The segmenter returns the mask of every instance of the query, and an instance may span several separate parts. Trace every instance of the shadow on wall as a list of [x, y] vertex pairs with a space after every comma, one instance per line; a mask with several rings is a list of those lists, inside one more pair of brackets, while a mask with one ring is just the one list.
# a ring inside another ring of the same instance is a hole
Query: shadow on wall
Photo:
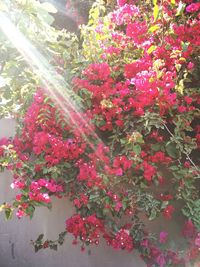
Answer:
[[[61, 246], [57, 252], [50, 250], [42, 250], [36, 253], [30, 243], [30, 239], [35, 240], [40, 233], [44, 233], [46, 238], [56, 239], [59, 233], [64, 230], [66, 218], [70, 217], [73, 212], [70, 202], [65, 199], [54, 199], [53, 204], [53, 210], [51, 211], [43, 207], [36, 209], [35, 215], [31, 221], [29, 218], [24, 218], [20, 220], [15, 217], [11, 220], [6, 222], [4, 218], [4, 214], [0, 212], [0, 267], [73, 267], [100, 267], [104, 266], [109, 267], [145, 267], [145, 265], [137, 253], [128, 253], [124, 251], [115, 251], [103, 243], [97, 247], [91, 248], [91, 255], [86, 251], [81, 253], [80, 246], [72, 246], [72, 236], [68, 235], [63, 246]], [[14, 196], [14, 193], [10, 187], [12, 180], [12, 178], [9, 172], [0, 173], [0, 203], [7, 201], [11, 201]], [[15, 125], [14, 120], [2, 119], [4, 120], [0, 120], [0, 138], [5, 136], [8, 137], [14, 134]]]
[[[101, 246], [91, 248], [91, 256], [87, 251], [81, 252], [80, 247], [72, 245], [72, 235], [67, 235], [64, 245], [56, 252], [52, 250], [42, 250], [36, 253], [30, 243], [30, 240], [35, 240], [39, 234], [44, 233], [46, 238], [52, 239], [56, 239], [59, 233], [63, 231], [65, 227], [65, 220], [73, 214], [73, 209], [70, 203], [67, 199], [53, 199], [53, 210], [51, 211], [43, 207], [37, 209], [32, 220], [28, 218], [23, 218], [20, 220], [15, 217], [10, 221], [5, 222], [4, 214], [0, 213], [0, 267], [78, 267], [101, 267], [105, 265], [107, 267], [144, 267], [146, 266], [137, 253], [129, 253], [125, 251], [115, 251], [102, 242]], [[180, 244], [184, 241], [180, 238], [181, 220], [181, 215], [173, 221], [165, 221], [161, 218], [153, 222], [148, 222], [148, 228], [158, 233], [166, 228], [168, 229], [173, 240], [178, 240]], [[14, 192], [11, 188], [12, 178], [9, 172], [7, 171], [0, 175], [0, 204], [5, 201], [10, 202], [14, 196]], [[14, 120], [6, 119], [2, 119], [0, 122], [0, 138], [14, 135], [15, 124]]]

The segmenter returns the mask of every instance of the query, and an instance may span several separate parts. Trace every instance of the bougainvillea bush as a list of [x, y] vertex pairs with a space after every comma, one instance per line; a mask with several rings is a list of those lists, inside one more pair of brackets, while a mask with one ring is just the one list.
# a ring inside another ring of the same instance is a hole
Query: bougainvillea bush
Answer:
[[[133, 251], [138, 250], [143, 260], [150, 266], [199, 266], [200, 256], [200, 193], [198, 149], [200, 145], [200, 126], [198, 125], [200, 97], [199, 67], [200, 25], [200, 3], [190, 0], [119, 1], [115, 9], [105, 16], [105, 6], [100, 1], [91, 8], [89, 24], [81, 28], [83, 36], [82, 53], [85, 60], [79, 71], [75, 71], [71, 84], [72, 91], [81, 101], [82, 109], [61, 94], [56, 99], [51, 96], [48, 87], [36, 87], [31, 104], [26, 112], [15, 139], [2, 139], [0, 150], [2, 169], [12, 170], [13, 176], [12, 188], [18, 191], [13, 204], [4, 204], [1, 208], [9, 218], [14, 210], [19, 219], [24, 216], [32, 217], [37, 206], [45, 206], [50, 208], [54, 197], [70, 199], [75, 207], [75, 214], [63, 223], [63, 230], [56, 241], [48, 240], [44, 241], [41, 234], [34, 243], [36, 250], [49, 247], [56, 249], [58, 244], [63, 244], [66, 233], [74, 236], [74, 244], [80, 245], [83, 251], [87, 246], [98, 245], [104, 238], [107, 244], [117, 250]], [[163, 220], [173, 222], [178, 216], [183, 222], [179, 229], [183, 242], [177, 244], [166, 228], [153, 234], [148, 226], [149, 221], [159, 222]]]

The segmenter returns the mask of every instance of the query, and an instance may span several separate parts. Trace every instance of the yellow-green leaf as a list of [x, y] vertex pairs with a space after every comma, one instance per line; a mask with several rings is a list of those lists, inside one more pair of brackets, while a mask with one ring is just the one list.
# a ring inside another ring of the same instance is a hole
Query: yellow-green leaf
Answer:
[[8, 8], [6, 4], [2, 2], [0, 2], [0, 10], [3, 11], [8, 11]]
[[159, 13], [159, 9], [158, 5], [155, 5], [154, 8], [153, 13], [154, 17], [154, 21], [156, 21], [158, 19]]
[[179, 16], [182, 15], [186, 5], [185, 3], [180, 2], [178, 7], [177, 12], [175, 16]]
[[41, 7], [46, 11], [49, 13], [57, 13], [57, 10], [53, 4], [46, 2], [45, 2], [41, 4]]
[[152, 45], [147, 51], [148, 54], [151, 54], [156, 48], [156, 46]]
[[183, 42], [182, 40], [181, 45], [184, 53], [185, 52], [186, 52], [188, 48], [188, 47], [190, 44], [190, 42]]
[[153, 33], [154, 32], [158, 30], [159, 28], [159, 26], [157, 25], [153, 25], [155, 26], [151, 26], [149, 29], [149, 32]]
[[26, 5], [27, 1], [25, 0], [17, 0], [17, 4], [18, 3], [22, 5]]
[[181, 80], [180, 80], [178, 85], [176, 85], [175, 89], [181, 94], [183, 94], [184, 90], [184, 79], [183, 79]]

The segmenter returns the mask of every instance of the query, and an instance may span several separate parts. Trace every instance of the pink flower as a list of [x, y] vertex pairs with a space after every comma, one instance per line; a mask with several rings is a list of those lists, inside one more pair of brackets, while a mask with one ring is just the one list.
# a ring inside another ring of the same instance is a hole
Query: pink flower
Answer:
[[19, 219], [25, 215], [25, 213], [22, 209], [18, 209], [16, 213], [16, 215]]
[[178, 110], [180, 113], [183, 113], [188, 109], [184, 106], [180, 106], [179, 105]]
[[17, 202], [18, 201], [21, 201], [22, 197], [22, 194], [17, 194], [15, 198]]
[[194, 3], [190, 4], [190, 5], [186, 7], [186, 11], [189, 13], [193, 13], [199, 11], [200, 9], [200, 3]]
[[12, 189], [16, 188], [23, 189], [25, 187], [25, 183], [21, 181], [15, 180], [14, 183], [13, 182], [10, 186]]
[[162, 254], [160, 254], [156, 259], [156, 261], [159, 265], [160, 267], [164, 267], [166, 263], [166, 260], [164, 255]]
[[116, 171], [116, 175], [118, 176], [122, 176], [123, 175], [123, 171], [122, 168], [118, 168]]
[[120, 7], [126, 4], [127, 0], [117, 0], [118, 7], [119, 5]]
[[195, 240], [195, 244], [199, 249], [200, 247], [200, 233], [198, 233], [196, 238]]
[[162, 244], [166, 243], [167, 242], [168, 234], [169, 233], [162, 231], [164, 232], [160, 232], [159, 238], [159, 242]]
[[115, 211], [119, 212], [123, 205], [122, 206], [122, 201], [121, 203], [120, 201], [116, 203], [115, 207]]
[[140, 242], [141, 246], [142, 246], [146, 248], [150, 247], [149, 246], [149, 242], [148, 239], [145, 239]]
[[5, 138], [0, 139], [0, 146], [4, 146], [3, 145], [7, 146], [9, 144], [9, 140], [8, 139], [4, 137]]
[[187, 68], [189, 69], [187, 70], [192, 70], [194, 67], [194, 63], [190, 62], [189, 61]]
[[148, 29], [145, 21], [143, 22], [137, 22], [128, 24], [126, 30], [126, 35], [132, 38], [135, 43], [137, 44], [141, 44], [147, 37], [145, 34], [146, 34]]

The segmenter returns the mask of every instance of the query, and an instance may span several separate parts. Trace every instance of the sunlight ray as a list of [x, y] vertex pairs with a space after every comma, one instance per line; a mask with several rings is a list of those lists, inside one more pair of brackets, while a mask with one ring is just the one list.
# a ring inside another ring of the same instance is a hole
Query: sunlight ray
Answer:
[[[0, 12], [0, 28], [1, 30], [24, 58], [29, 65], [37, 75], [38, 75], [49, 94], [51, 98], [53, 98], [59, 107], [66, 115], [70, 117], [73, 122], [77, 127], [77, 129], [84, 138], [93, 150], [93, 144], [82, 131], [80, 125], [84, 125], [90, 132], [92, 137], [96, 139], [100, 143], [104, 142], [99, 138], [95, 132], [88, 123], [82, 116], [80, 109], [69, 95], [73, 93], [71, 90], [67, 89], [67, 84], [63, 77], [62, 77], [48, 61], [34, 46], [19, 30], [3, 12]], [[79, 121], [75, 120], [70, 114], [70, 110], [74, 112]], [[64, 103], [63, 98], [65, 101]]]

